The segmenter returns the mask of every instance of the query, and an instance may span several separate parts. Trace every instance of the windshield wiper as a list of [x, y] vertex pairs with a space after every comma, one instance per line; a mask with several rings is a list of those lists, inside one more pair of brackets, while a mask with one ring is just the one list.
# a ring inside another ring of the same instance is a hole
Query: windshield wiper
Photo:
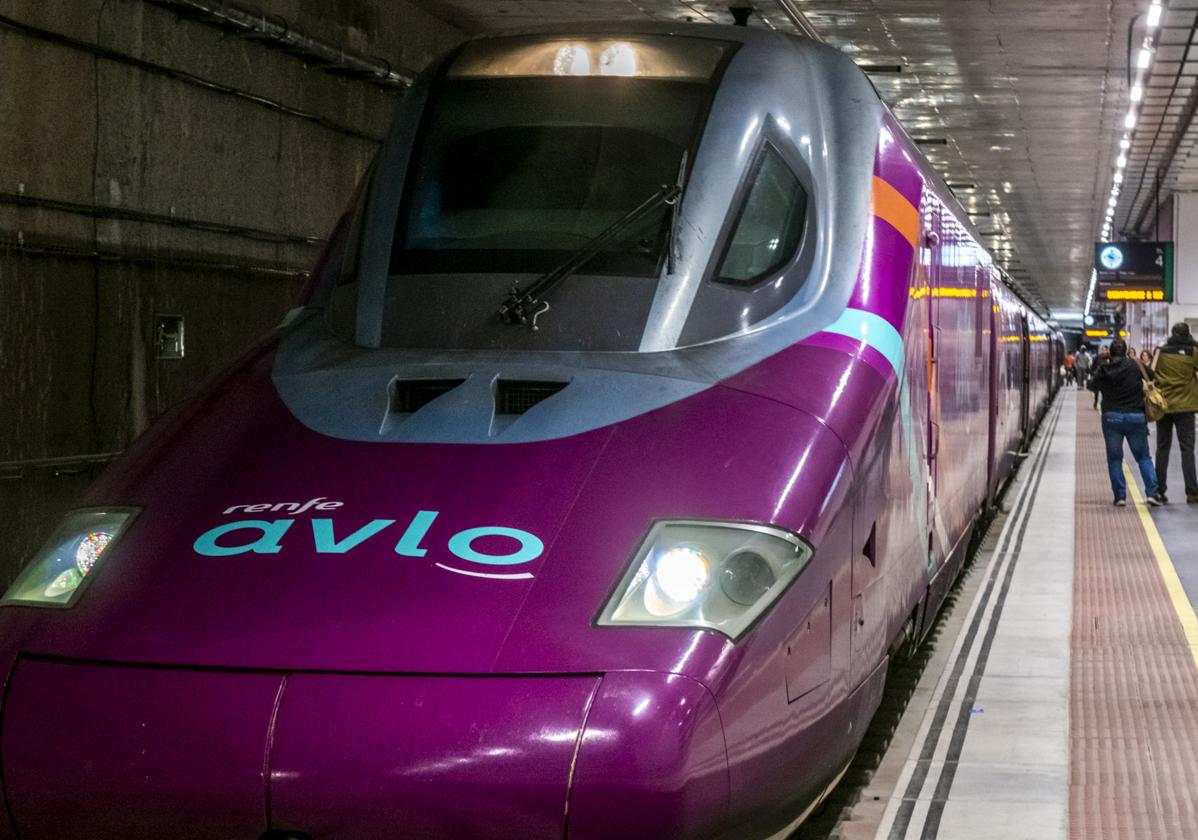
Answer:
[[[672, 208], [666, 242], [667, 275], [674, 275], [676, 266], [676, 256], [675, 249], [681, 202], [676, 198], [670, 202]], [[689, 150], [683, 150], [675, 183], [680, 193], [684, 183], [689, 156]]]
[[562, 281], [574, 274], [630, 226], [640, 220], [655, 208], [676, 203], [681, 192], [680, 185], [664, 185], [655, 193], [598, 234], [589, 240], [560, 265], [532, 282], [525, 290], [515, 285], [502, 303], [498, 312], [501, 321], [510, 324], [530, 324], [533, 331], [538, 330], [537, 320], [549, 310], [550, 306], [545, 297]]

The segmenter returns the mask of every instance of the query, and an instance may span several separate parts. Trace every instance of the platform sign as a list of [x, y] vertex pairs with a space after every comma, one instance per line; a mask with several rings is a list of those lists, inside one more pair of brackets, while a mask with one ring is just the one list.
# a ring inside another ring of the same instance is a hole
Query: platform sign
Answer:
[[1173, 243], [1168, 242], [1095, 243], [1096, 299], [1100, 301], [1118, 302], [1137, 301], [1173, 302]]

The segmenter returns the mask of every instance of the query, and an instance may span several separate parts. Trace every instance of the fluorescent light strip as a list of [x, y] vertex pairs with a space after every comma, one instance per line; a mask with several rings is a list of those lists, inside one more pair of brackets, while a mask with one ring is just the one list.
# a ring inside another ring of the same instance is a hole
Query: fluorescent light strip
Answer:
[[[1152, 0], [1146, 14], [1146, 36], [1136, 58], [1137, 74], [1129, 93], [1130, 105], [1124, 119], [1125, 131], [1118, 143], [1120, 152], [1117, 157], [1110, 193], [1104, 215], [1101, 237], [1102, 241], [1111, 241], [1113, 232], [1113, 222], [1122, 185], [1125, 179], [1124, 171], [1128, 165], [1127, 153], [1132, 147], [1133, 133], [1138, 121], [1137, 108], [1144, 98], [1146, 78], [1155, 53], [1152, 33], [1160, 26], [1163, 14], [1162, 0]], [[1089, 315], [1094, 295], [1097, 273], [1092, 269], [1084, 314]]]

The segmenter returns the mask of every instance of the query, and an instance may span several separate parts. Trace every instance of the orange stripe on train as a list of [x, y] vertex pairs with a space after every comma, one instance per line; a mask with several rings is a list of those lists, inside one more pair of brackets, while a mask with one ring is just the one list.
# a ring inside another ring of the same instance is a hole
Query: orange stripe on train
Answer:
[[901, 193], [882, 178], [874, 175], [872, 191], [873, 214], [888, 223], [907, 239], [912, 246], [916, 248], [920, 227], [920, 217], [918, 209], [907, 200]]

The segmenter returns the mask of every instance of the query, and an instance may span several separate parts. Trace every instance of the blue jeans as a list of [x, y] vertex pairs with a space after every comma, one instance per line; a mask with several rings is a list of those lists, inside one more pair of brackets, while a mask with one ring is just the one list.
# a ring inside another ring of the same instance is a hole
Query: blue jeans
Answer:
[[1102, 428], [1105, 441], [1110, 482], [1116, 500], [1125, 500], [1127, 491], [1123, 470], [1123, 442], [1125, 438], [1139, 467], [1147, 496], [1155, 496], [1158, 492], [1156, 472], [1148, 450], [1147, 435], [1147, 421], [1144, 413], [1104, 412], [1102, 416]]

